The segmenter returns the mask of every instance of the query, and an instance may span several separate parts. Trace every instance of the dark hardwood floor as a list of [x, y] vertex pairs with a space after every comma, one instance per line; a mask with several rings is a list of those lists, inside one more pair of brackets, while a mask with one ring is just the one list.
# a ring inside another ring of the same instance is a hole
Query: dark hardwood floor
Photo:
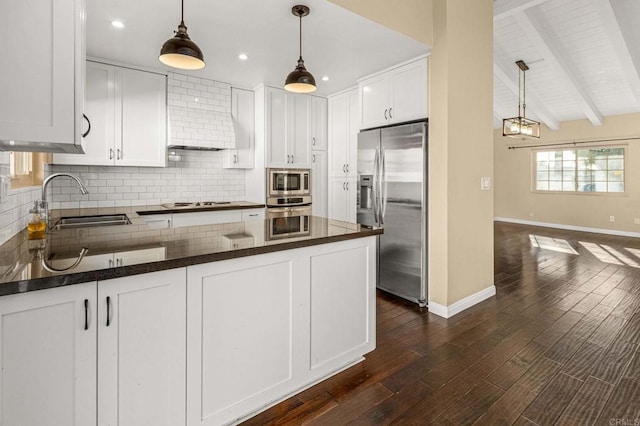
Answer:
[[274, 424], [363, 425], [398, 424], [402, 425], [453, 424], [583, 425], [588, 424], [617, 425], [640, 425], [640, 239], [559, 230], [496, 222], [495, 227], [495, 276], [497, 296], [446, 320], [393, 296], [379, 291], [377, 306], [377, 348], [361, 363], [267, 410], [244, 423], [248, 425]]

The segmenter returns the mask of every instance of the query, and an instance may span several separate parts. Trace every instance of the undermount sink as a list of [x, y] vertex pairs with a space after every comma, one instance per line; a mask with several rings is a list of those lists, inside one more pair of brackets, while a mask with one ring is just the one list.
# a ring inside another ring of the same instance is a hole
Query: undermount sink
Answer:
[[132, 223], [126, 214], [112, 214], [110, 215], [97, 215], [85, 216], [61, 217], [54, 226], [54, 228], [59, 230], [64, 229], [86, 227], [111, 226], [114, 225], [126, 225]]

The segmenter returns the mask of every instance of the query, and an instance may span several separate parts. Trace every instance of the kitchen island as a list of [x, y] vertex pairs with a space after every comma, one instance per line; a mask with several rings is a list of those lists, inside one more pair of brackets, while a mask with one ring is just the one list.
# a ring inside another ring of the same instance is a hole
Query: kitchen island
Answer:
[[273, 225], [270, 219], [153, 230], [133, 208], [75, 212], [80, 215], [126, 213], [133, 223], [126, 225], [61, 230], [48, 234], [44, 248], [33, 248], [21, 233], [0, 247], [0, 343], [3, 419], [7, 424], [96, 424], [213, 425], [235, 423], [355, 363], [375, 347], [376, 236], [381, 230], [310, 216], [308, 234], [282, 239], [269, 231]]

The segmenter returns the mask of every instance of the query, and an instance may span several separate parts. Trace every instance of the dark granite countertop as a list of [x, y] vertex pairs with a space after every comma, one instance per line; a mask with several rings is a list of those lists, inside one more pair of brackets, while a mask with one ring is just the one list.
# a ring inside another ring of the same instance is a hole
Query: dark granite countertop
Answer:
[[239, 201], [235, 202], [231, 202], [222, 204], [215, 204], [207, 206], [191, 207], [170, 207], [163, 205], [154, 205], [133, 207], [139, 215], [165, 214], [174, 213], [201, 212], [199, 211], [221, 211], [228, 210], [251, 209], [266, 208], [265, 204], [256, 203], [244, 201]]
[[[51, 217], [60, 216], [100, 215], [123, 213], [127, 214], [132, 223], [128, 225], [122, 225], [56, 230], [49, 232], [44, 241], [28, 241], [25, 229], [0, 247], [0, 296], [145, 273], [271, 252], [297, 248], [381, 234], [383, 230], [367, 228], [355, 224], [311, 216], [309, 234], [288, 238], [270, 238], [271, 223], [268, 219], [243, 222], [160, 229], [153, 229], [146, 224], [142, 212], [157, 211], [159, 206], [77, 209], [54, 211]], [[246, 204], [235, 208], [252, 208]], [[73, 267], [81, 254], [83, 258]]]

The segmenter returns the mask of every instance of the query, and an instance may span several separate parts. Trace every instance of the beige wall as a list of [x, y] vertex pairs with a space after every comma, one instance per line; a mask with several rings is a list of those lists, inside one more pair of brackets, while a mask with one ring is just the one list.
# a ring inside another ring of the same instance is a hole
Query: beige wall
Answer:
[[429, 285], [430, 301], [447, 306], [493, 285], [493, 191], [480, 191], [480, 177], [492, 177], [493, 145], [492, 113], [493, 93], [493, 0], [330, 0], [363, 16], [432, 46], [432, 53], [429, 62], [429, 127]]
[[[584, 194], [570, 194], [532, 193], [532, 148], [508, 150], [509, 146], [528, 145], [563, 142], [632, 137], [640, 137], [640, 113], [617, 116], [606, 117], [602, 126], [594, 126], [587, 120], [563, 122], [559, 130], [553, 131], [545, 127], [541, 131], [540, 141], [525, 141], [503, 137], [500, 129], [495, 131], [494, 161], [495, 165], [495, 216], [506, 218], [547, 223], [632, 232], [640, 232], [640, 225], [634, 224], [634, 218], [640, 218], [640, 139], [626, 142], [609, 143], [608, 145], [627, 145], [625, 169], [626, 173], [626, 195]], [[615, 216], [615, 222], [609, 222], [609, 216]], [[608, 144], [596, 143], [597, 147]]]
[[432, 29], [433, 25], [432, 16], [432, 0], [328, 0], [333, 3], [360, 15], [370, 20], [397, 31], [425, 44], [429, 45], [433, 45]]

